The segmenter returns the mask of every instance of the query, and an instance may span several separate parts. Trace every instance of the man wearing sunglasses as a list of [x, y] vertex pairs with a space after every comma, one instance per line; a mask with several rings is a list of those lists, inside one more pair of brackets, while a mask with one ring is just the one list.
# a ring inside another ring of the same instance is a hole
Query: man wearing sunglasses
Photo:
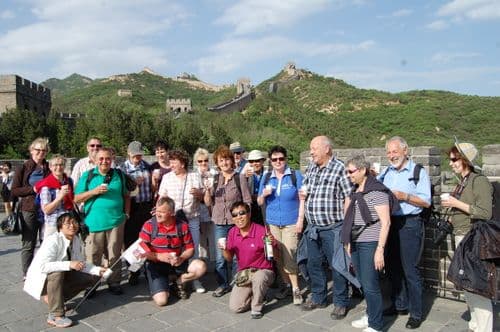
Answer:
[[231, 228], [227, 236], [227, 241], [218, 240], [218, 247], [222, 252], [224, 259], [230, 263], [235, 255], [238, 262], [238, 273], [242, 274], [243, 269], [247, 271], [249, 280], [243, 285], [236, 280], [236, 284], [232, 287], [229, 303], [230, 310], [237, 313], [245, 312], [251, 308], [251, 319], [259, 319], [263, 316], [262, 311], [267, 290], [274, 280], [274, 275], [272, 261], [266, 259], [263, 240], [266, 235], [266, 230], [264, 226], [251, 222], [250, 206], [242, 201], [239, 201], [232, 204], [230, 211], [235, 227]]
[[86, 146], [88, 154], [88, 156], [81, 159], [76, 162], [74, 166], [72, 171], [71, 176], [73, 183], [77, 184], [81, 176], [84, 172], [89, 170], [95, 167], [97, 163], [95, 159], [97, 153], [102, 146], [101, 140], [96, 137], [91, 137], [88, 141]]
[[390, 166], [377, 178], [391, 190], [399, 201], [401, 209], [391, 217], [391, 226], [388, 239], [386, 253], [388, 257], [387, 269], [392, 285], [392, 306], [384, 311], [384, 315], [406, 315], [411, 313], [405, 328], [414, 329], [420, 327], [423, 317], [422, 307], [423, 283], [418, 266], [423, 246], [424, 236], [424, 228], [423, 221], [420, 215], [423, 209], [429, 207], [431, 202], [431, 185], [429, 177], [425, 169], [421, 168], [418, 179], [414, 176], [414, 171], [417, 165], [408, 156], [408, 144], [403, 138], [396, 136], [389, 139], [386, 143], [386, 153]]
[[243, 169], [247, 163], [247, 160], [242, 156], [245, 151], [244, 147], [239, 143], [241, 142], [234, 142], [230, 144], [229, 148], [233, 154], [235, 163], [235, 171], [236, 173], [240, 173]]

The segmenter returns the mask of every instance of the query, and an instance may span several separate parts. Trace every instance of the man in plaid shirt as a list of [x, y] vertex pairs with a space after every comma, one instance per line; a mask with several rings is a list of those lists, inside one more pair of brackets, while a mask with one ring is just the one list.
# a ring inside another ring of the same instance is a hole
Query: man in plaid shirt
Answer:
[[[312, 161], [308, 166], [303, 182], [303, 187], [300, 194], [301, 199], [305, 199], [305, 214], [308, 224], [306, 239], [308, 252], [307, 269], [310, 277], [311, 297], [303, 305], [303, 310], [311, 310], [327, 306], [327, 279], [323, 264], [325, 260], [331, 265], [333, 254], [341, 245], [339, 235], [344, 216], [343, 212], [345, 199], [350, 194], [352, 186], [347, 176], [343, 162], [333, 157], [332, 143], [327, 136], [317, 136], [310, 142], [310, 153]], [[331, 314], [331, 319], [341, 319], [345, 317], [349, 303], [347, 280], [337, 271], [333, 269], [333, 297], [334, 308]]]

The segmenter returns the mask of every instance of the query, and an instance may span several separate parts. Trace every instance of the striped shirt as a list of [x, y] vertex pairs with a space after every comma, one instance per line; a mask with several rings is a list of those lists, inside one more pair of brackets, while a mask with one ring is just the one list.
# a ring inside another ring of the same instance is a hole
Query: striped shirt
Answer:
[[[364, 200], [366, 201], [372, 220], [378, 220], [378, 221], [371, 225], [366, 228], [360, 235], [355, 242], [367, 242], [378, 241], [381, 228], [381, 223], [379, 220], [379, 217], [375, 209], [376, 205], [377, 206], [389, 205], [389, 201], [388, 194], [380, 191], [372, 191], [364, 195]], [[362, 218], [359, 208], [357, 200], [356, 202], [354, 218], [354, 225], [359, 226], [365, 225], [365, 222]]]
[[346, 174], [344, 163], [336, 158], [331, 158], [325, 167], [321, 167], [312, 162], [309, 164], [304, 176], [303, 185], [307, 185], [308, 189], [308, 195], [305, 202], [305, 215], [309, 223], [319, 226], [326, 226], [338, 222], [342, 222], [344, 218], [343, 209], [344, 199], [348, 197], [352, 189], [352, 186]]
[[151, 242], [151, 235], [153, 231], [153, 225], [151, 219], [145, 222], [139, 235], [140, 239], [149, 244], [152, 252], [162, 253], [169, 252], [175, 252], [179, 257], [183, 251], [194, 248], [192, 237], [187, 223], [182, 223], [181, 230], [181, 234], [177, 234], [177, 227], [175, 223], [168, 225], [157, 222], [158, 230], [157, 236]]
[[188, 171], [183, 178], [180, 177], [173, 172], [166, 173], [162, 178], [159, 189], [159, 197], [168, 197], [175, 201], [175, 211], [182, 209], [188, 219], [191, 219], [199, 216], [199, 211], [200, 201], [194, 196], [190, 192], [191, 189], [202, 189], [203, 187], [200, 174], [197, 172]]
[[141, 203], [148, 202], [152, 201], [151, 172], [149, 164], [142, 159], [138, 165], [131, 164], [130, 160], [126, 160], [120, 168], [124, 172], [134, 179], [141, 177], [143, 178], [143, 182], [138, 186], [138, 191], [136, 196], [131, 198], [137, 203]]

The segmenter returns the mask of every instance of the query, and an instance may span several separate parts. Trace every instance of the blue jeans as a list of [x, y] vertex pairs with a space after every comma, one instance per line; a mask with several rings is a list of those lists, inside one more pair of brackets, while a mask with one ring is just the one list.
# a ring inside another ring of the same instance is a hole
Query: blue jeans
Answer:
[[[233, 257], [231, 275], [229, 275], [228, 264], [224, 258], [220, 249], [216, 247], [216, 260], [215, 265], [216, 279], [219, 286], [220, 287], [228, 288], [230, 285], [230, 281], [236, 272], [237, 270], [237, 263], [236, 256]], [[215, 229], [214, 233], [215, 237], [215, 244], [217, 244], [219, 238], [226, 238], [230, 228], [234, 225], [215, 225]]]
[[[326, 260], [330, 266], [332, 261], [332, 257], [334, 252], [334, 230], [330, 229], [318, 232], [318, 237], [315, 241], [308, 236], [306, 237], [308, 258], [307, 261], [307, 268], [310, 279], [312, 302], [319, 304], [323, 304], [327, 303], [327, 281], [326, 272], [322, 263]], [[349, 305], [348, 290], [348, 281], [340, 273], [333, 269], [333, 302], [335, 306], [342, 307], [346, 307]]]
[[392, 299], [396, 309], [401, 310], [409, 310], [411, 318], [422, 319], [423, 283], [420, 271], [418, 267], [421, 255], [424, 237], [423, 235], [424, 229], [423, 222], [420, 216], [415, 216], [397, 217], [393, 216], [391, 219], [391, 226], [389, 236], [389, 241], [387, 250], [388, 256], [388, 264], [387, 271], [391, 280], [392, 286]]
[[376, 330], [382, 330], [383, 326], [383, 301], [379, 281], [379, 274], [374, 265], [374, 255], [378, 244], [377, 240], [373, 242], [357, 242], [351, 243], [351, 258], [357, 277], [361, 284], [367, 305], [366, 311], [368, 316], [368, 322], [370, 327]]

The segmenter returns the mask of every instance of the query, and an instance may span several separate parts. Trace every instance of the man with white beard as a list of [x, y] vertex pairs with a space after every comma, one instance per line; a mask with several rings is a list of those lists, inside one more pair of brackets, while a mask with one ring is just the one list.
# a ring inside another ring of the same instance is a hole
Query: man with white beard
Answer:
[[379, 175], [378, 179], [391, 190], [399, 201], [401, 209], [391, 216], [391, 226], [386, 250], [386, 254], [388, 258], [387, 271], [391, 279], [392, 289], [392, 306], [383, 312], [387, 315], [405, 315], [411, 313], [405, 328], [414, 329], [419, 327], [422, 321], [422, 301], [423, 281], [418, 267], [424, 240], [424, 222], [420, 214], [424, 208], [429, 208], [431, 201], [431, 185], [429, 177], [425, 169], [408, 158], [408, 145], [403, 138], [396, 136], [389, 139], [386, 143], [386, 153], [390, 164], [386, 170]]

